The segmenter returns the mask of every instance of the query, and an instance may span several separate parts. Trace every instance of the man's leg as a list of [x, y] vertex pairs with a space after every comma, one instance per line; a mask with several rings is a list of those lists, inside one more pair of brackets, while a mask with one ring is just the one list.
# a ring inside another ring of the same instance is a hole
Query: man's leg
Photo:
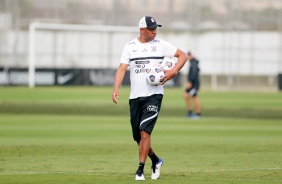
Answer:
[[184, 94], [184, 98], [186, 103], [187, 109], [187, 116], [192, 117], [193, 115], [193, 110], [190, 98], [189, 94], [186, 92]]
[[160, 176], [160, 167], [162, 166], [163, 162], [163, 161], [161, 158], [157, 157], [152, 148], [151, 147], [151, 139], [150, 134], [145, 131], [142, 131], [140, 132], [141, 136], [141, 140], [138, 142], [137, 142], [139, 146], [139, 160], [140, 160], [138, 169], [136, 173], [143, 178], [142, 174], [144, 173], [144, 168], [147, 157], [148, 156], [151, 158], [152, 162], [152, 172], [151, 179], [158, 179]]
[[154, 180], [159, 178], [160, 176], [160, 169], [163, 163], [163, 160], [156, 155], [151, 147], [150, 147], [148, 155], [151, 158], [152, 162], [152, 167], [151, 165], [152, 170], [151, 179], [155, 179]]
[[139, 158], [140, 162], [141, 162], [145, 163], [146, 161], [147, 156], [148, 156], [151, 145], [151, 141], [150, 134], [145, 131], [141, 131], [140, 133], [141, 135], [141, 139], [139, 145]]
[[198, 96], [195, 96], [193, 97], [196, 111], [197, 115], [200, 115], [201, 114], [201, 110], [200, 103]]
[[151, 141], [150, 136], [150, 134], [145, 131], [140, 131], [140, 135], [141, 137], [140, 141], [137, 141], [137, 142], [139, 146], [139, 166], [136, 172], [136, 180], [145, 180], [144, 175], [144, 168], [147, 156], [149, 152], [150, 148]]

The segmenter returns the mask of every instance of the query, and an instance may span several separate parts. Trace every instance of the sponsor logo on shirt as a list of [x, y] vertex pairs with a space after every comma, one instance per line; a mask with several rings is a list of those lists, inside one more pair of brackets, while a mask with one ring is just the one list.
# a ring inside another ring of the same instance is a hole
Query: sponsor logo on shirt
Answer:
[[143, 73], [147, 72], [147, 64], [148, 64], [151, 62], [147, 60], [148, 61], [136, 61], [135, 64], [135, 73], [140, 74], [138, 73]]
[[149, 64], [151, 62], [147, 60], [145, 61], [137, 61], [135, 62], [136, 66], [138, 64]]
[[147, 72], [147, 71], [146, 67], [145, 69], [146, 65], [136, 65], [135, 73], [140, 74], [138, 73], [143, 73]]

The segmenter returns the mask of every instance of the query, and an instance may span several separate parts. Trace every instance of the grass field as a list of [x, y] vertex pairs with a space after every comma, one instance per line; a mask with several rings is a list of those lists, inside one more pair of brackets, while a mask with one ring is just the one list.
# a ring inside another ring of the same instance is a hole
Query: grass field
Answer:
[[[8, 88], [0, 88], [0, 183], [52, 183], [56, 184], [75, 183], [94, 183], [100, 184], [115, 183], [119, 184], [128, 183], [134, 183], [134, 173], [137, 168], [138, 160], [138, 147], [132, 140], [128, 113], [128, 87], [122, 87], [121, 91], [120, 104], [116, 105], [112, 103], [111, 96], [112, 89], [108, 87], [102, 87], [36, 88], [32, 90], [22, 87]], [[200, 97], [203, 108], [203, 119], [193, 120], [185, 118], [185, 105], [183, 101], [181, 89], [167, 88], [160, 117], [153, 133], [153, 146], [158, 155], [164, 159], [161, 179], [154, 181], [150, 180], [150, 161], [145, 167], [145, 174], [146, 180], [142, 183], [156, 183], [169, 184], [173, 183], [214, 184], [225, 184], [282, 183], [282, 93], [226, 92], [220, 92], [202, 91]]]

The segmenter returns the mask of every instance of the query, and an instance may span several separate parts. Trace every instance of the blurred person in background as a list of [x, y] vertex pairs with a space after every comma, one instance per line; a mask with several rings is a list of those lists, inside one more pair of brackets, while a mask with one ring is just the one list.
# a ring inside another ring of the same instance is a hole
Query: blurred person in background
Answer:
[[[164, 89], [163, 84], [174, 77], [186, 62], [188, 58], [187, 54], [169, 43], [169, 42], [156, 38], [157, 32], [157, 28], [162, 26], [158, 25], [153, 17], [149, 16], [144, 16], [139, 22], [139, 27], [140, 35], [125, 45], [121, 58], [119, 68], [117, 69], [114, 81], [114, 88], [112, 94], [112, 99], [114, 103], [118, 103], [117, 98], [119, 98], [119, 88], [124, 78], [128, 66], [130, 66], [130, 76], [131, 88], [129, 100], [130, 114], [130, 119], [133, 137], [133, 138], [137, 143], [139, 147], [139, 164], [135, 176], [135, 180], [145, 180], [144, 173], [144, 166], [148, 155], [152, 162], [152, 170], [151, 179], [158, 179], [160, 176], [160, 168], [164, 162], [154, 151], [151, 144], [151, 134], [157, 121], [161, 106], [164, 93]], [[164, 57], [171, 57], [169, 58], [177, 57], [178, 59], [177, 65], [170, 70], [164, 70], [165, 76], [161, 79], [163, 80], [160, 84], [155, 86], [148, 84], [146, 79], [147, 69], [156, 65], [163, 61]]]
[[[201, 116], [201, 108], [199, 99], [198, 94], [200, 86], [200, 76], [199, 61], [194, 57], [192, 52], [191, 51], [187, 51], [189, 52], [187, 53], [189, 62], [190, 62], [189, 71], [187, 78], [186, 90], [185, 91], [184, 96], [186, 103], [187, 107], [187, 111], [188, 111], [186, 116], [190, 118], [200, 118]], [[195, 109], [195, 113], [194, 114], [192, 103], [190, 97], [192, 97], [194, 102]]]

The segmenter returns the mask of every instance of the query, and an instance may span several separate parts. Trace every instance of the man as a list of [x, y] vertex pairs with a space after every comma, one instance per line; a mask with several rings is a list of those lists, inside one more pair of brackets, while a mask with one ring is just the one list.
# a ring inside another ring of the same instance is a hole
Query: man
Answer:
[[[157, 28], [162, 26], [158, 25], [153, 17], [145, 16], [139, 22], [140, 35], [125, 45], [121, 58], [119, 67], [116, 72], [114, 83], [114, 89], [112, 95], [112, 99], [114, 103], [118, 103], [117, 98], [119, 98], [119, 88], [124, 78], [128, 66], [130, 66], [130, 74], [131, 88], [129, 100], [130, 110], [130, 118], [133, 137], [139, 146], [139, 166], [136, 172], [135, 180], [145, 180], [144, 173], [144, 166], [148, 155], [152, 161], [152, 170], [151, 179], [158, 179], [160, 176], [160, 168], [164, 161], [156, 155], [151, 146], [151, 135], [159, 114], [162, 102], [164, 91], [163, 84], [175, 76], [185, 63], [188, 57], [185, 53], [167, 42], [156, 38], [157, 32]], [[160, 63], [165, 56], [170, 57], [178, 57], [178, 64], [172, 70], [164, 70], [165, 74], [158, 86], [149, 85], [146, 80], [146, 71], [147, 69]]]
[[[188, 53], [188, 58], [190, 62], [189, 72], [188, 74], [186, 90], [184, 94], [185, 101], [186, 101], [188, 113], [187, 111], [187, 117], [193, 118], [196, 119], [201, 117], [201, 109], [199, 100], [198, 95], [198, 93], [200, 85], [199, 72], [200, 72], [199, 65], [198, 67], [199, 62], [192, 54], [190, 50]], [[192, 105], [190, 100], [190, 96], [194, 97], [193, 98], [196, 111], [196, 114], [193, 113], [193, 110]]]

